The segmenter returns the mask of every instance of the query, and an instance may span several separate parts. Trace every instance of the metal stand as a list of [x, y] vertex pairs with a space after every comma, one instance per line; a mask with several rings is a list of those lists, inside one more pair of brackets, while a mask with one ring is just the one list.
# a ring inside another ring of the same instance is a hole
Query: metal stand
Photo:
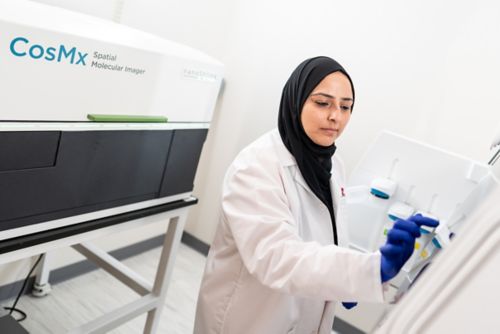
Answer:
[[47, 295], [51, 292], [51, 286], [48, 280], [50, 272], [50, 267], [49, 260], [50, 258], [49, 253], [45, 253], [42, 258], [41, 262], [39, 263], [39, 267], [38, 272], [36, 276], [34, 285], [33, 286], [32, 294], [36, 297], [43, 297]]
[[144, 334], [156, 333], [167, 290], [169, 280], [171, 275], [176, 252], [180, 241], [186, 216], [171, 218], [166, 234], [153, 288], [146, 280], [145, 280], [137, 274], [102, 250], [88, 243], [83, 243], [72, 247], [143, 297], [133, 302], [100, 317], [80, 327], [74, 329], [69, 333], [106, 333], [133, 318], [145, 312], [149, 312], [144, 330]]
[[[139, 294], [140, 298], [132, 302], [74, 329], [70, 330], [69, 333], [106, 333], [141, 314], [147, 312], [147, 318], [143, 333], [151, 334], [156, 333], [158, 326], [175, 260], [176, 253], [179, 246], [189, 207], [185, 207], [171, 211], [86, 233], [79, 236], [73, 236], [59, 240], [5, 254], [0, 254], [0, 264], [9, 262], [22, 258], [39, 254], [45, 253], [35, 281], [35, 294], [42, 296], [50, 292], [49, 276], [50, 272], [50, 257], [48, 251], [69, 245]], [[165, 222], [165, 218], [169, 221], [157, 270], [154, 285], [149, 282], [104, 251], [87, 241], [95, 237], [118, 232], [128, 228], [141, 226], [149, 220]]]

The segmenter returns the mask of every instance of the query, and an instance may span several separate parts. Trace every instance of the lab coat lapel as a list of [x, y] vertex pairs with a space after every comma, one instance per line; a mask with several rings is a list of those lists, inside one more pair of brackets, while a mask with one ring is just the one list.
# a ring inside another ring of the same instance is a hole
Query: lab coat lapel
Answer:
[[339, 180], [339, 177], [336, 175], [335, 168], [332, 172], [332, 177], [330, 182], [331, 190], [333, 198], [333, 204], [335, 215], [336, 226], [338, 242], [338, 245], [342, 247], [348, 247], [349, 243], [348, 239], [349, 239], [346, 225], [347, 221], [344, 202], [345, 198], [343, 187]]
[[[341, 188], [336, 180], [334, 175], [333, 174], [330, 180], [330, 186], [331, 192], [334, 211], [335, 213], [338, 208], [338, 203], [341, 197]], [[298, 167], [297, 165], [294, 176], [294, 178], [295, 182], [299, 184], [301, 186], [308, 192], [309, 192], [311, 196], [317, 197], [307, 184], [301, 173], [299, 172]], [[320, 201], [319, 199], [316, 200]]]
[[307, 191], [310, 195], [315, 197], [316, 198], [317, 198], [313, 191], [310, 188], [307, 184], [305, 180], [299, 170], [298, 165], [295, 166], [294, 181]]
[[322, 239], [324, 244], [332, 244], [334, 240], [333, 228], [329, 211], [327, 207], [314, 193], [307, 184], [297, 166], [295, 166], [295, 172], [293, 176], [294, 181], [297, 185], [297, 191], [299, 191], [299, 197], [300, 201], [299, 204], [305, 211], [308, 221], [314, 222], [315, 228], [323, 231], [320, 239]]
[[330, 180], [330, 186], [332, 195], [332, 199], [334, 211], [336, 213], [339, 207], [339, 202], [341, 198], [341, 187], [336, 179], [335, 173], [334, 175], [333, 173], [332, 176]]

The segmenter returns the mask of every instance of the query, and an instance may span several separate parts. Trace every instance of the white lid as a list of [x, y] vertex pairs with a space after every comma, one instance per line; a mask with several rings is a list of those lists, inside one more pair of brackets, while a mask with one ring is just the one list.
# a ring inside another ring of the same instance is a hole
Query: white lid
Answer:
[[389, 179], [379, 178], [378, 178], [373, 180], [371, 184], [371, 188], [384, 193], [388, 195], [389, 197], [393, 195], [395, 192], [397, 188], [397, 183], [394, 181]]
[[414, 208], [402, 202], [394, 202], [396, 203], [392, 204], [388, 211], [388, 215], [390, 215], [396, 217], [400, 219], [408, 219], [413, 213], [415, 211]]

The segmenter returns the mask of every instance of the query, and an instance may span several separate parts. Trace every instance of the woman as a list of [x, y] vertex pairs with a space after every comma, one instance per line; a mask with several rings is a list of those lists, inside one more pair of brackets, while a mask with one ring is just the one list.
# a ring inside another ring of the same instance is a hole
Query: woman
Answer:
[[[330, 333], [337, 301], [384, 302], [382, 283], [395, 276], [412, 253], [415, 239], [419, 234], [419, 224], [436, 226], [438, 222], [419, 216], [397, 222], [389, 233], [386, 244], [378, 253], [364, 254], [348, 249], [346, 218], [343, 207], [345, 182], [343, 166], [335, 151], [335, 142], [349, 122], [355, 97], [351, 79], [342, 66], [329, 57], [316, 57], [303, 62], [294, 71], [284, 87], [279, 112], [278, 129], [267, 133], [243, 150], [228, 169], [223, 185], [221, 219], [208, 257], [198, 301], [194, 333], [264, 334], [295, 333]], [[343, 303], [347, 307], [353, 307], [356, 303]]]

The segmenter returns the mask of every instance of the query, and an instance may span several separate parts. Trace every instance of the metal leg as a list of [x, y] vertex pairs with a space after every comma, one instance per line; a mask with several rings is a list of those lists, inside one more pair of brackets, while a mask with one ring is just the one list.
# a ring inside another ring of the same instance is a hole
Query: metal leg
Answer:
[[39, 265], [38, 273], [37, 273], [33, 287], [32, 294], [36, 297], [43, 297], [47, 295], [51, 292], [51, 286], [49, 282], [50, 268], [50, 261], [51, 257], [48, 252], [44, 254]]
[[152, 285], [139, 275], [104, 251], [92, 244], [88, 242], [72, 246], [73, 248], [100, 267], [105, 270], [126, 285], [142, 296], [144, 296], [150, 293], [152, 289]]
[[141, 298], [120, 308], [106, 314], [85, 324], [71, 330], [69, 333], [74, 334], [104, 334], [126, 322], [140, 314], [147, 312], [148, 314], [144, 329], [144, 333], [152, 334], [156, 333], [160, 319], [161, 312], [164, 306], [165, 299], [168, 285], [172, 272], [175, 260], [176, 252], [179, 246], [187, 214], [187, 210], [178, 216], [170, 218], [165, 236], [160, 259], [157, 270], [154, 284], [152, 287], [148, 282], [114, 258], [90, 243], [81, 243], [72, 247], [79, 252], [121, 281], [142, 296]]
[[154, 284], [152, 293], [158, 297], [158, 302], [157, 307], [149, 311], [148, 314], [144, 330], [144, 334], [152, 334], [156, 333], [158, 326], [165, 299], [169, 281], [171, 276], [174, 265], [176, 253], [180, 242], [186, 218], [186, 213], [178, 217], [171, 218], [169, 222], [159, 263]]

